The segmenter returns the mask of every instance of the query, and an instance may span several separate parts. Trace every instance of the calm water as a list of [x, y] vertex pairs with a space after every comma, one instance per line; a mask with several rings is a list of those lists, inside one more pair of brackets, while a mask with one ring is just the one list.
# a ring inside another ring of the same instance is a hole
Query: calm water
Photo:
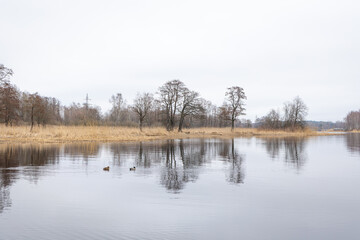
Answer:
[[[316, 239], [360, 239], [360, 133], [351, 135], [319, 137], [304, 139], [276, 139], [242, 138], [225, 140], [213, 139], [174, 140], [132, 144], [90, 144], [54, 146], [0, 146], [0, 239], [140, 239]], [[104, 166], [110, 166], [110, 172], [103, 171]], [[131, 166], [136, 166], [136, 171], [128, 171]]]

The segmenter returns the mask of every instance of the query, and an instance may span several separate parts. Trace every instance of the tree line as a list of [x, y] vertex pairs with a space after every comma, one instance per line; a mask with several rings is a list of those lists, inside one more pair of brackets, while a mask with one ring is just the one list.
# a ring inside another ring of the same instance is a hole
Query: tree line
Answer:
[[128, 104], [120, 92], [111, 96], [109, 100], [112, 106], [110, 110], [103, 115], [100, 107], [90, 104], [87, 100], [84, 104], [78, 103], [73, 103], [68, 106], [63, 106], [57, 98], [42, 96], [38, 92], [32, 93], [20, 91], [15, 85], [11, 83], [10, 79], [14, 72], [0, 63], [0, 121], [7, 126], [20, 125], [30, 125], [32, 130], [35, 125], [41, 126], [52, 125], [85, 125], [138, 126], [141, 131], [144, 126], [165, 126], [168, 131], [176, 130], [180, 132], [185, 128], [194, 127], [229, 127], [233, 130], [236, 126], [251, 127], [252, 124], [250, 120], [243, 119], [240, 121], [239, 117], [245, 114], [245, 104], [246, 96], [243, 88], [237, 86], [233, 86], [226, 89], [224, 103], [219, 107], [207, 100], [201, 97], [199, 93], [190, 89], [181, 80], [172, 80], [165, 83], [159, 87], [158, 91], [154, 94], [147, 92], [137, 94], [132, 104]]
[[[36, 92], [34, 93], [22, 92], [9, 81], [14, 72], [0, 63], [0, 121], [7, 126], [18, 125], [30, 125], [32, 130], [34, 126], [59, 125], [79, 125], [90, 126], [97, 125], [139, 127], [141, 131], [144, 126], [158, 127], [163, 126], [169, 131], [176, 130], [180, 132], [185, 128], [198, 127], [231, 127], [232, 131], [236, 127], [258, 127], [266, 129], [286, 129], [295, 130], [304, 128], [308, 109], [303, 100], [299, 97], [294, 98], [293, 101], [284, 103], [282, 111], [272, 109], [267, 115], [256, 119], [254, 125], [249, 119], [239, 118], [245, 114], [245, 103], [246, 97], [244, 89], [238, 86], [233, 86], [226, 89], [223, 103], [220, 107], [201, 97], [199, 93], [190, 89], [181, 80], [171, 80], [160, 86], [155, 94], [147, 92], [138, 93], [132, 103], [128, 104], [121, 93], [116, 93], [110, 97], [111, 109], [103, 114], [100, 107], [90, 104], [87, 97], [85, 103], [73, 103], [67, 106], [61, 104], [57, 98], [42, 96]], [[348, 122], [351, 129], [358, 129], [359, 125], [354, 124], [358, 112], [351, 112]]]
[[348, 113], [344, 120], [345, 122], [346, 131], [347, 130], [351, 131], [354, 130], [360, 130], [360, 110], [356, 111], [352, 111]]
[[282, 111], [277, 110], [273, 109], [266, 115], [260, 118], [257, 118], [255, 123], [258, 127], [266, 129], [287, 129], [291, 130], [302, 129], [306, 126], [305, 119], [308, 113], [308, 109], [306, 105], [301, 98], [297, 96], [290, 102], [284, 103]]

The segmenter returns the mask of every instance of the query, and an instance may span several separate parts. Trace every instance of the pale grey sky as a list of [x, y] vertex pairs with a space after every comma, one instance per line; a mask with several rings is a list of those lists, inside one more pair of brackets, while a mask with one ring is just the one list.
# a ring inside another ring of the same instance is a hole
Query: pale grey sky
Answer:
[[110, 108], [108, 101], [111, 95], [120, 91], [130, 104], [136, 93], [145, 91], [156, 92], [159, 86], [169, 80], [180, 79], [191, 89], [200, 92], [201, 96], [220, 106], [223, 101], [226, 88], [235, 85], [243, 87], [247, 96], [247, 118], [254, 119], [265, 114], [272, 108], [281, 108], [283, 103], [299, 95], [309, 107], [309, 120], [341, 120], [349, 110], [360, 109], [360, 1], [340, 0], [268, 0], [238, 1], [184, 0], [180, 1], [162, 0], [103, 0], [99, 1], [81, 0], [0, 0], [0, 63], [14, 70], [15, 74], [12, 80], [21, 90], [59, 98], [63, 104], [82, 102], [88, 92], [93, 104], [100, 105], [104, 111]]

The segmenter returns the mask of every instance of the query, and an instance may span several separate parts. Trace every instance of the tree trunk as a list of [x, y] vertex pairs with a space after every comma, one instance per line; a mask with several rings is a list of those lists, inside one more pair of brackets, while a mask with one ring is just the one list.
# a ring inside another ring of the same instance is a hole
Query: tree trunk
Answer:
[[171, 130], [171, 127], [170, 118], [167, 119], [166, 130], [169, 131]]
[[178, 132], [182, 132], [183, 125], [184, 119], [183, 115], [182, 117], [181, 115], [179, 122]]
[[141, 118], [139, 121], [139, 126], [141, 132], [142, 130], [143, 124], [143, 120]]
[[5, 123], [6, 128], [7, 127], [9, 123], [9, 117], [8, 110], [6, 107], [5, 112], [5, 117], [4, 119]]
[[171, 121], [172, 121], [172, 117], [168, 109], [167, 112], [168, 110], [167, 115], [167, 120], [166, 127], [167, 131], [171, 131], [172, 129], [171, 130], [172, 126]]
[[168, 131], [172, 131], [173, 130], [175, 125], [175, 121], [173, 117], [171, 117], [168, 119], [167, 130]]

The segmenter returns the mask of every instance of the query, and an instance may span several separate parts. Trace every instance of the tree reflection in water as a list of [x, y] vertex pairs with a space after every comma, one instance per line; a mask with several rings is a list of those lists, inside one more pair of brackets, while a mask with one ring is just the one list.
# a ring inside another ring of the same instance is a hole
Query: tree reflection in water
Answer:
[[[58, 163], [59, 149], [56, 145], [56, 147], [45, 148], [38, 145], [22, 147], [17, 145], [6, 145], [4, 146], [0, 146], [0, 170], [1, 168], [0, 177], [0, 213], [6, 208], [11, 207], [10, 189], [11, 185], [20, 177], [20, 174], [26, 179], [33, 183], [37, 183], [40, 177], [43, 173], [43, 169], [40, 167], [49, 164], [54, 164]], [[31, 171], [26, 167], [31, 166]], [[18, 167], [24, 167], [19, 169]]]
[[162, 146], [162, 151], [165, 161], [165, 166], [161, 170], [161, 182], [167, 189], [175, 193], [181, 192], [179, 191], [184, 188], [186, 182], [194, 182], [198, 179], [199, 175], [199, 168], [203, 165], [205, 157], [205, 145], [204, 140], [193, 141], [189, 144], [184, 142], [184, 140], [169, 140]]
[[168, 190], [172, 190], [175, 193], [184, 188], [184, 178], [182, 177], [184, 173], [183, 168], [182, 170], [180, 165], [177, 169], [177, 164], [175, 150], [175, 145], [174, 140], [169, 140], [168, 139], [167, 144], [164, 145], [163, 150], [165, 153], [165, 166], [161, 171], [161, 184], [163, 184]]
[[11, 207], [10, 188], [10, 187], [15, 180], [15, 178], [11, 175], [16, 175], [18, 171], [14, 170], [8, 169], [3, 169], [1, 170], [0, 179], [0, 213], [2, 213], [5, 208], [7, 208]]
[[346, 135], [346, 144], [349, 151], [353, 153], [357, 153], [360, 154], [360, 133], [351, 133]]
[[[142, 171], [143, 174], [151, 174], [152, 167], [160, 167], [160, 182], [168, 191], [175, 193], [179, 193], [185, 186], [189, 182], [195, 182], [198, 178], [202, 167], [206, 162], [205, 158], [209, 162], [218, 155], [225, 153], [220, 153], [224, 146], [231, 150], [231, 142], [219, 140], [192, 139], [194, 140], [176, 140], [158, 141], [133, 144], [110, 144], [110, 150], [113, 155], [114, 165], [122, 166], [126, 163], [130, 166], [136, 165], [137, 171], [148, 169], [147, 171]], [[238, 174], [240, 171], [240, 164], [242, 157], [234, 150], [224, 154], [231, 164], [230, 171], [231, 181], [239, 183], [242, 182], [243, 174]], [[129, 161], [135, 161], [130, 165]]]
[[44, 166], [53, 166], [58, 164], [60, 160], [60, 157], [69, 157], [74, 160], [80, 158], [86, 161], [89, 157], [98, 155], [99, 149], [99, 144], [72, 144], [63, 146], [55, 145], [4, 145], [0, 146], [0, 213], [6, 208], [11, 207], [10, 189], [11, 185], [21, 176], [31, 182], [36, 184], [42, 175], [49, 173]]
[[230, 140], [226, 140], [222, 141], [219, 145], [220, 150], [219, 152], [222, 159], [229, 163], [229, 167], [226, 175], [227, 181], [238, 184], [240, 183], [244, 183], [244, 180], [245, 176], [244, 171], [242, 165], [244, 161], [244, 155], [239, 153], [237, 149], [235, 147], [235, 141], [236, 140], [232, 139]]
[[281, 147], [283, 139], [273, 138], [267, 138], [269, 139], [265, 139], [265, 146], [268, 153], [271, 158], [279, 158], [280, 152]]
[[264, 138], [265, 146], [268, 153], [271, 158], [283, 158], [284, 162], [289, 165], [299, 170], [300, 170], [305, 163], [307, 159], [306, 150], [305, 152], [306, 146], [306, 139], [302, 138], [281, 138], [283, 139], [275, 138]]
[[158, 164], [160, 160], [159, 146], [156, 144], [151, 144], [150, 148], [149, 150], [149, 146], [145, 145], [143, 144], [145, 143], [140, 142], [138, 148], [138, 152], [137, 156], [135, 160], [136, 163], [134, 164], [138, 167], [149, 168], [153, 165], [151, 164]]
[[234, 139], [230, 140], [220, 140], [210, 141], [202, 139], [193, 141], [189, 140], [186, 141], [182, 140], [177, 141], [173, 140], [169, 140], [165, 146], [163, 147], [165, 155], [165, 166], [161, 173], [161, 183], [169, 190], [175, 193], [179, 193], [185, 186], [186, 182], [195, 182], [199, 177], [200, 171], [205, 164], [218, 156], [225, 160], [226, 164], [229, 168], [226, 174], [227, 181], [238, 184], [239, 183], [243, 183], [245, 175], [243, 171], [242, 165], [244, 157], [242, 154], [239, 154], [236, 148]]
[[233, 183], [244, 183], [244, 175], [242, 167], [244, 156], [238, 153], [234, 140], [194, 139], [188, 139], [186, 140], [175, 140], [159, 141], [131, 144], [106, 144], [102, 145], [97, 143], [79, 144], [53, 145], [0, 145], [0, 213], [6, 208], [11, 206], [10, 189], [17, 179], [22, 178], [36, 184], [43, 175], [56, 173], [50, 170], [59, 164], [60, 160], [65, 158], [71, 161], [80, 161], [85, 163], [87, 169], [88, 163], [90, 159], [99, 159], [101, 150], [108, 150], [113, 160], [109, 165], [115, 166], [134, 165], [145, 174], [153, 174], [152, 171], [159, 171], [160, 182], [169, 192], [178, 193], [185, 187], [187, 182], [196, 182], [205, 164], [219, 158], [223, 160], [227, 168], [226, 173], [226, 180]]
[[244, 160], [244, 155], [238, 153], [238, 152], [235, 148], [234, 139], [232, 139], [231, 149], [231, 153], [229, 161], [230, 161], [231, 165], [231, 166], [229, 170], [228, 181], [234, 183], [244, 183], [245, 174], [244, 173], [243, 169], [242, 164]]
[[113, 143], [109, 145], [109, 149], [112, 155], [113, 163], [113, 165], [118, 166], [122, 166], [127, 158], [128, 158], [128, 153], [137, 151], [134, 148], [134, 146], [129, 146], [126, 144], [115, 144]]
[[130, 165], [132, 168], [135, 164], [137, 168], [150, 168], [154, 164], [159, 163], [160, 159], [159, 143], [155, 142], [148, 142], [146, 143], [141, 142], [134, 144], [135, 143], [128, 144], [130, 143], [121, 143], [123, 144], [116, 143], [112, 143], [108, 145], [111, 155], [112, 153], [113, 165], [116, 166], [123, 166], [130, 161], [133, 161]]
[[[26, 146], [14, 145], [7, 145], [0, 148], [0, 167], [3, 168], [8, 169], [10, 168], [16, 171], [27, 179], [32, 182], [37, 183], [39, 178], [43, 173], [44, 169], [43, 166], [48, 165], [54, 165], [58, 163], [59, 159], [60, 149], [57, 145], [55, 146], [30, 145]], [[17, 167], [23, 167], [20, 172]]]
[[85, 164], [87, 164], [89, 160], [94, 158], [98, 156], [101, 147], [100, 144], [96, 143], [82, 143], [78, 144], [68, 144], [64, 145], [63, 149], [64, 151], [64, 155], [72, 159], [73, 160], [79, 160], [84, 161]]

